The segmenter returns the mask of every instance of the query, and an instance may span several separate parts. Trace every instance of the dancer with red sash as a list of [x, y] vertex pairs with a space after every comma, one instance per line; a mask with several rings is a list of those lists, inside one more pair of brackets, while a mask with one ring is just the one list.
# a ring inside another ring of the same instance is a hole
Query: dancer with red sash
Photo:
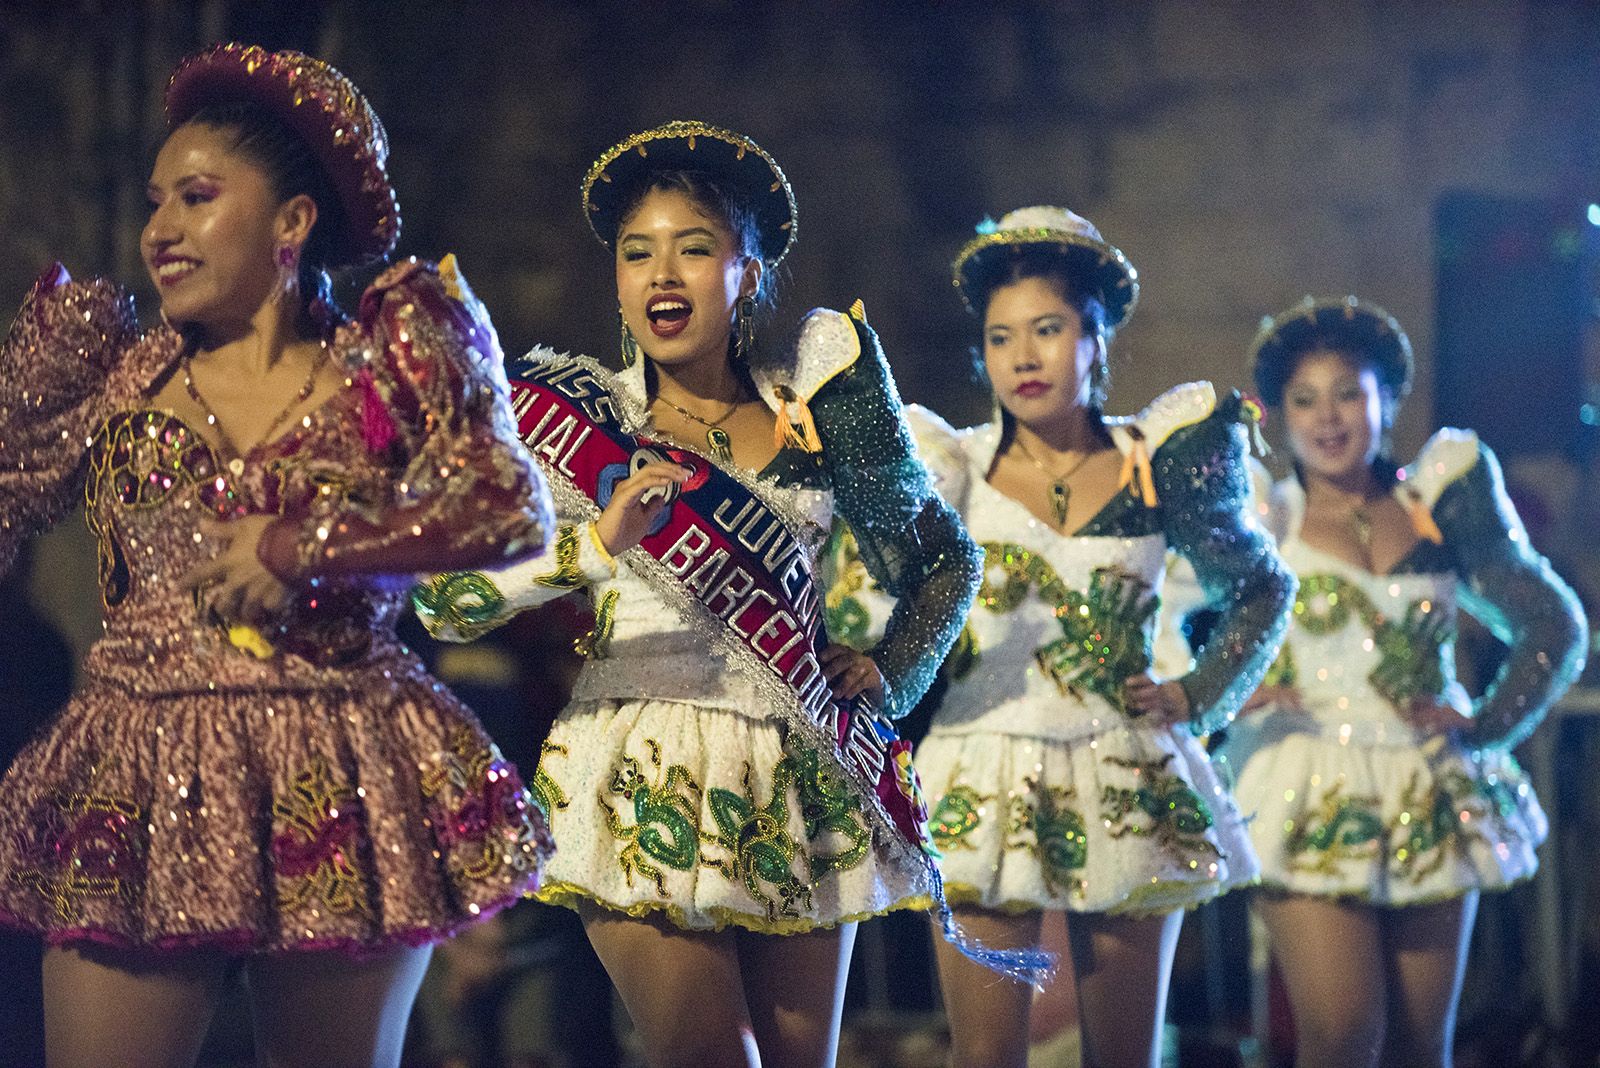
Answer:
[[[861, 310], [811, 312], [790, 349], [772, 353], [753, 346], [758, 303], [795, 235], [795, 202], [780, 167], [749, 138], [700, 123], [678, 122], [635, 135], [601, 156], [584, 183], [585, 209], [599, 239], [614, 251], [625, 368], [615, 376], [590, 359], [535, 352], [516, 375], [514, 405], [523, 438], [551, 482], [561, 520], [554, 560], [436, 577], [416, 593], [419, 614], [437, 635], [465, 639], [527, 607], [580, 588], [595, 600], [596, 628], [580, 643], [589, 660], [545, 747], [533, 789], [561, 846], [539, 898], [576, 908], [644, 1038], [651, 1065], [831, 1065], [855, 920], [926, 903], [939, 892], [915, 776], [889, 721], [914, 706], [959, 630], [978, 578], [976, 549], [915, 456], [889, 369]], [[865, 655], [827, 641], [813, 567], [836, 509], [856, 529], [873, 574], [902, 599], [882, 642]]]

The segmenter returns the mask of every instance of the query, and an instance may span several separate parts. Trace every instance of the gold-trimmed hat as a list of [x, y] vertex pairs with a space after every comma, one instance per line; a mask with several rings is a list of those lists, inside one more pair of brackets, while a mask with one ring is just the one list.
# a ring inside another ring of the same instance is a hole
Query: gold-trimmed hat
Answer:
[[386, 171], [388, 141], [381, 121], [354, 83], [330, 64], [296, 51], [269, 52], [258, 46], [232, 43], [217, 45], [181, 60], [171, 76], [164, 98], [168, 129], [177, 129], [203, 108], [214, 104], [255, 103], [280, 118], [306, 142], [325, 171], [343, 209], [344, 229], [333, 237], [330, 266], [354, 266], [388, 257], [399, 239], [401, 221], [397, 197]]
[[630, 136], [601, 155], [583, 178], [582, 197], [585, 216], [597, 238], [608, 248], [612, 248], [621, 222], [622, 198], [638, 177], [653, 170], [683, 170], [704, 172], [724, 180], [744, 194], [754, 212], [760, 236], [762, 259], [768, 269], [776, 266], [792, 248], [797, 232], [797, 205], [790, 184], [774, 158], [746, 136], [698, 121], [678, 120]]
[[1353, 296], [1316, 298], [1308, 295], [1295, 305], [1275, 315], [1264, 317], [1248, 354], [1257, 391], [1269, 405], [1280, 406], [1294, 357], [1319, 345], [1355, 353], [1371, 361], [1381, 380], [1400, 401], [1410, 392], [1413, 372], [1412, 344], [1397, 320], [1380, 306]]
[[987, 221], [979, 226], [977, 235], [963, 246], [952, 265], [953, 282], [970, 310], [978, 309], [977, 294], [994, 285], [1001, 275], [1000, 267], [1015, 253], [1029, 247], [1055, 249], [1062, 255], [1066, 269], [1100, 297], [1106, 309], [1106, 324], [1113, 328], [1125, 322], [1137, 305], [1139, 290], [1137, 271], [1120, 250], [1106, 242], [1091, 221], [1065, 208], [1050, 206], [1031, 206], [1009, 212], [996, 223]]

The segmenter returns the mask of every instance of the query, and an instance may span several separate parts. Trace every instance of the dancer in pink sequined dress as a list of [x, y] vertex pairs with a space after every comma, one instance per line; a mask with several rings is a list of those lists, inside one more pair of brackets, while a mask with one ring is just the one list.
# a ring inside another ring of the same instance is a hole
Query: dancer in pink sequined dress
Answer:
[[141, 336], [129, 297], [108, 281], [75, 282], [53, 267], [28, 296], [0, 352], [0, 568], [23, 538], [64, 516], [81, 496], [99, 547], [105, 633], [86, 659], [81, 688], [58, 722], [20, 756], [0, 786], [0, 920], [39, 932], [46, 941], [47, 1040], [52, 1065], [181, 1065], [193, 1062], [227, 969], [244, 958], [264, 1063], [397, 1065], [406, 1016], [432, 942], [533, 890], [550, 845], [546, 829], [518, 779], [471, 716], [395, 638], [394, 626], [411, 573], [424, 569], [483, 566], [541, 552], [552, 528], [548, 490], [514, 435], [497, 337], [452, 264], [401, 263], [383, 273], [348, 320], [327, 300], [325, 269], [371, 261], [391, 252], [400, 228], [382, 127], [354, 85], [310, 56], [225, 45], [184, 61], [166, 93], [170, 134], [155, 163], [141, 251], [161, 295], [164, 325]]

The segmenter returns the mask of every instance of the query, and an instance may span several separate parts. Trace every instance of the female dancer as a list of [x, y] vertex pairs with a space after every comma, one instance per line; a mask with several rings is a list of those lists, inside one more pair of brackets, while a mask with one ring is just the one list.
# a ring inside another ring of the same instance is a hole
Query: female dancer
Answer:
[[[597, 237], [614, 252], [625, 370], [613, 376], [592, 360], [535, 353], [512, 390], [525, 440], [553, 482], [562, 519], [554, 563], [438, 577], [415, 596], [423, 619], [438, 633], [462, 638], [562, 592], [587, 587], [596, 602], [596, 629], [581, 644], [589, 659], [544, 751], [534, 788], [563, 846], [540, 899], [577, 908], [656, 1065], [831, 1065], [855, 920], [925, 901], [931, 887], [921, 808], [907, 750], [886, 723], [916, 703], [956, 634], [977, 582], [977, 551], [916, 460], [888, 367], [861, 313], [811, 312], [792, 351], [778, 356], [753, 348], [755, 306], [795, 236], [793, 196], [779, 166], [749, 138], [697, 122], [676, 122], [632, 136], [600, 157], [584, 181], [584, 205]], [[902, 602], [871, 656], [825, 642], [813, 569], [835, 507], [854, 526], [873, 572]]]
[[181, 1065], [193, 1062], [231, 962], [244, 961], [264, 1062], [397, 1065], [407, 1014], [433, 942], [533, 888], [549, 841], [524, 789], [473, 719], [395, 639], [403, 577], [445, 558], [466, 567], [538, 551], [553, 528], [548, 492], [514, 436], [496, 337], [454, 269], [407, 262], [381, 275], [350, 322], [328, 301], [326, 269], [387, 256], [400, 228], [382, 126], [358, 90], [336, 70], [309, 56], [227, 44], [184, 60], [166, 91], [170, 133], [154, 164], [141, 251], [162, 300], [163, 326], [140, 337], [129, 298], [107, 281], [72, 282], [58, 265], [31, 292], [0, 354], [0, 559], [84, 495], [99, 548], [106, 631], [84, 663], [85, 684], [53, 727], [18, 758], [0, 788], [0, 919], [44, 935], [47, 1044], [51, 1065]]
[[[1033, 944], [1045, 910], [1067, 910], [1086, 1065], [1155, 1064], [1172, 954], [1183, 910], [1255, 874], [1246, 835], [1196, 736], [1225, 724], [1271, 663], [1294, 584], [1246, 513], [1246, 416], [1236, 395], [1219, 402], [1206, 382], [1179, 386], [1134, 418], [1103, 418], [1108, 342], [1137, 299], [1136, 272], [1087, 220], [1061, 208], [1037, 207], [1015, 211], [964, 247], [954, 266], [955, 283], [983, 325], [982, 363], [999, 409], [993, 423], [958, 433], [926, 410], [911, 409], [916, 438], [944, 496], [957, 508], [986, 552], [985, 582], [949, 669], [953, 677], [918, 758], [934, 798], [933, 828], [949, 893], [964, 927], [990, 945]], [[1031, 991], [994, 982], [967, 961], [940, 946], [940, 970], [957, 1065], [1021, 1065], [1025, 1063]], [[1194, 669], [1179, 679], [1161, 680], [1151, 670], [1159, 595], [1169, 546], [1190, 560], [1220, 618]]]
[[[1385, 436], [1411, 383], [1411, 348], [1398, 323], [1380, 308], [1352, 298], [1306, 301], [1266, 321], [1253, 347], [1254, 376], [1262, 397], [1282, 409], [1296, 474], [1273, 489], [1271, 520], [1285, 559], [1301, 579], [1291, 630], [1280, 659], [1224, 749], [1238, 774], [1237, 796], [1260, 856], [1265, 890], [1256, 898], [1288, 985], [1302, 1068], [1379, 1064], [1448, 1066], [1456, 1009], [1479, 890], [1500, 889], [1533, 874], [1546, 823], [1527, 780], [1509, 754], [1581, 670], [1587, 625], [1575, 597], [1529, 544], [1501, 480], [1497, 459], [1470, 431], [1441, 429], [1406, 468], [1390, 461]], [[1459, 603], [1510, 646], [1500, 671], [1475, 703], [1455, 680], [1453, 640]]]

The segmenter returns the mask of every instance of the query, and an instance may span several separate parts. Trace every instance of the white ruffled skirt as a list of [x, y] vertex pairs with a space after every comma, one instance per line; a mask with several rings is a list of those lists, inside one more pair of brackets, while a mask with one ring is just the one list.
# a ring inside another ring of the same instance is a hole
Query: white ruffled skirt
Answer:
[[1221, 757], [1237, 777], [1235, 793], [1261, 862], [1263, 884], [1292, 893], [1353, 898], [1384, 906], [1416, 905], [1456, 897], [1471, 889], [1497, 890], [1532, 876], [1537, 869], [1536, 848], [1548, 834], [1547, 820], [1524, 772], [1509, 753], [1493, 750], [1470, 752], [1439, 737], [1420, 746], [1406, 738], [1409, 732], [1360, 723], [1330, 728], [1304, 713], [1276, 711], [1243, 718], [1233, 726]]
[[536, 895], [539, 900], [574, 907], [587, 901], [637, 917], [660, 913], [684, 929], [719, 929], [731, 925], [763, 933], [792, 934], [906, 908], [927, 908], [924, 875], [880, 846], [860, 800], [819, 753], [801, 746], [786, 747], [776, 722], [670, 700], [578, 701], [563, 711], [546, 743], [530, 791], [547, 816], [558, 847]]
[[915, 756], [932, 809], [931, 824], [950, 901], [1006, 911], [1061, 909], [1082, 912], [1154, 914], [1195, 906], [1256, 877], [1255, 861], [1242, 820], [1199, 741], [1185, 730], [1122, 727], [1070, 741], [994, 733], [941, 733], [936, 725]]

